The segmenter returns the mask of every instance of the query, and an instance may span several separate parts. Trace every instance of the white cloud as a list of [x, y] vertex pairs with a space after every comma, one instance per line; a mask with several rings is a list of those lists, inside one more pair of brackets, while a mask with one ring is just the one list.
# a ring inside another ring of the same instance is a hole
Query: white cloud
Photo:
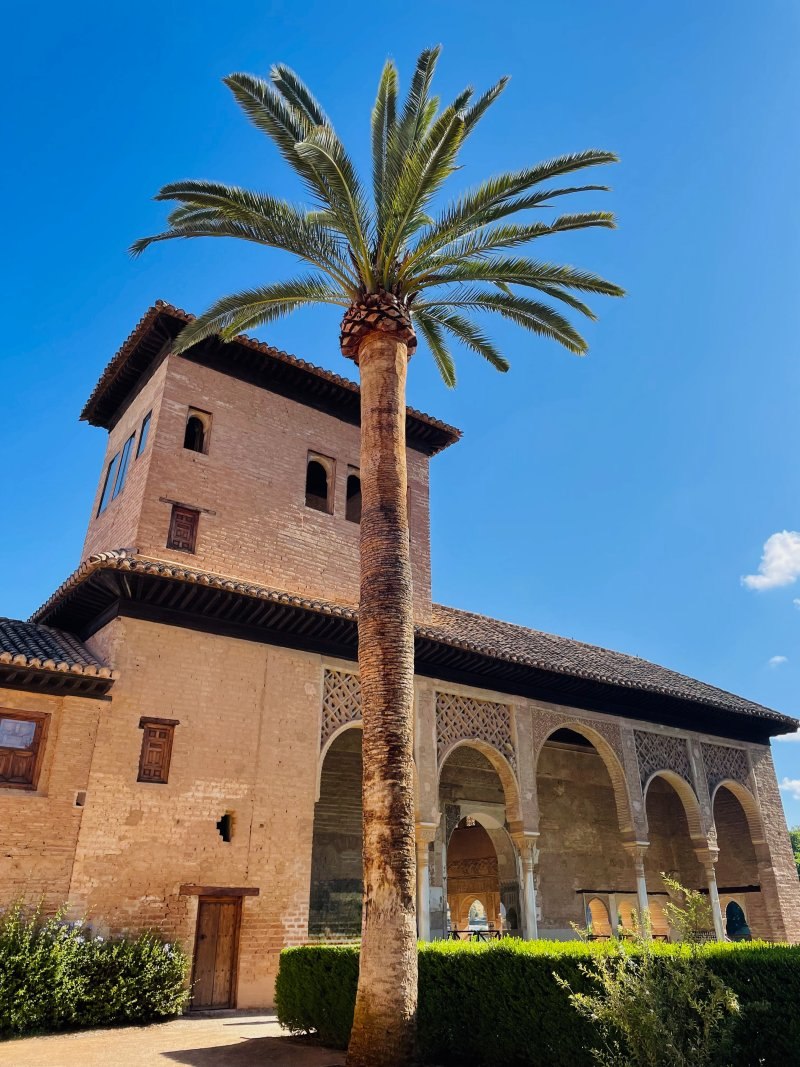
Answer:
[[773, 669], [778, 667], [788, 662], [787, 656], [777, 655], [770, 658], [768, 662], [768, 666]]
[[757, 574], [745, 576], [740, 580], [748, 589], [763, 590], [792, 584], [800, 575], [800, 532], [783, 530], [770, 536], [765, 543]]
[[780, 784], [780, 789], [788, 794], [794, 799], [800, 801], [800, 779], [789, 779], [788, 777], [784, 777]]
[[800, 729], [799, 729], [793, 733], [779, 735], [773, 739], [776, 741], [787, 742], [800, 742]]

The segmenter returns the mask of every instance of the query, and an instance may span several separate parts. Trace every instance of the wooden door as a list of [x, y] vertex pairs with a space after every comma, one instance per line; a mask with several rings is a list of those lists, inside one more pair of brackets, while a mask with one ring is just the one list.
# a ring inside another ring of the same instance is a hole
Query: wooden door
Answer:
[[238, 955], [238, 944], [241, 910], [241, 898], [210, 898], [201, 897], [199, 901], [192, 984], [192, 1009], [235, 1008], [236, 994], [236, 975]]

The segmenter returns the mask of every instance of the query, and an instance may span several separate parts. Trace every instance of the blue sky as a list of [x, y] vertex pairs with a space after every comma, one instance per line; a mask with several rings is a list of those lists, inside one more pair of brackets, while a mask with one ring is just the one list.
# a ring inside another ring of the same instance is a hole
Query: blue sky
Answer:
[[[514, 366], [507, 377], [460, 353], [458, 390], [447, 392], [422, 349], [411, 365], [409, 402], [463, 428], [465, 440], [432, 462], [434, 596], [451, 604], [642, 655], [789, 713], [800, 714], [800, 535], [773, 537], [800, 529], [797, 447], [799, 226], [796, 208], [799, 10], [790, 0], [751, 4], [517, 3], [498, 5], [410, 0], [392, 14], [346, 2], [149, 3], [47, 4], [6, 10], [4, 169], [6, 255], [0, 456], [6, 484], [0, 530], [0, 611], [25, 618], [75, 566], [101, 464], [105, 435], [76, 421], [102, 367], [155, 297], [198, 311], [222, 293], [294, 269], [290, 257], [216, 242], [158, 246], [134, 263], [125, 252], [133, 238], [159, 230], [165, 211], [149, 198], [163, 182], [185, 177], [215, 178], [301, 197], [276, 154], [240, 115], [219, 79], [234, 69], [265, 73], [274, 60], [289, 63], [311, 82], [359, 160], [366, 159], [368, 117], [381, 64], [391, 54], [406, 75], [422, 46], [444, 43], [438, 88], [447, 97], [471, 81], [481, 88], [507, 72], [513, 81], [471, 142], [457, 186], [555, 154], [591, 146], [616, 149], [623, 162], [606, 174], [615, 191], [579, 205], [615, 209], [621, 228], [559, 238], [538, 252], [602, 272], [629, 289], [625, 301], [594, 301], [601, 320], [588, 330], [591, 353], [584, 361], [509, 328], [495, 330]], [[352, 377], [337, 349], [337, 318], [325, 311], [299, 314], [265, 333], [271, 342]], [[774, 745], [789, 820], [800, 823], [800, 742]], [[763, 579], [746, 584], [771, 537]]]

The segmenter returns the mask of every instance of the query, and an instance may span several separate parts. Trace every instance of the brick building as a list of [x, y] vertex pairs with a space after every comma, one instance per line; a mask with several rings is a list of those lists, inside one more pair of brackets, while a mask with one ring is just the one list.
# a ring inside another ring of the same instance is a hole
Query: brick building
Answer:
[[[102, 375], [81, 417], [108, 432], [108, 448], [79, 567], [28, 622], [0, 621], [0, 802], [3, 814], [0, 901], [43, 896], [49, 908], [65, 902], [107, 932], [155, 927], [184, 943], [195, 960], [195, 1004], [257, 1006], [270, 1003], [280, 947], [318, 937], [339, 938], [357, 934], [360, 920], [360, 703], [356, 653], [360, 487], [358, 389], [352, 383], [255, 341], [205, 342], [181, 357], [169, 350], [187, 315], [160, 303], [149, 310]], [[630, 924], [632, 909], [648, 905], [657, 935], [668, 936], [661, 871], [710, 894], [717, 937], [742, 934], [742, 922], [757, 937], [800, 940], [800, 894], [769, 748], [770, 737], [796, 729], [795, 720], [643, 660], [431, 603], [428, 466], [433, 455], [458, 441], [458, 431], [409, 408], [407, 423], [410, 519], [416, 623], [416, 743], [419, 925], [421, 937], [441, 937], [480, 910], [489, 926], [527, 936], [567, 937], [588, 918], [598, 936]]]

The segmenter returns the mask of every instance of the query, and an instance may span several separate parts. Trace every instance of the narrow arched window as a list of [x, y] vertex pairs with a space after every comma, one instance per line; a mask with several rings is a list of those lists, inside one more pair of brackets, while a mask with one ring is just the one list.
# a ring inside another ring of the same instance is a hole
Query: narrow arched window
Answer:
[[362, 507], [361, 484], [359, 474], [351, 469], [347, 476], [346, 493], [346, 519], [355, 523], [360, 523]]
[[333, 460], [309, 452], [307, 461], [305, 491], [305, 502], [306, 506], [325, 513], [332, 513]]
[[190, 415], [186, 424], [184, 439], [184, 448], [195, 452], [202, 453], [205, 451], [205, 428], [201, 419], [195, 415]]

